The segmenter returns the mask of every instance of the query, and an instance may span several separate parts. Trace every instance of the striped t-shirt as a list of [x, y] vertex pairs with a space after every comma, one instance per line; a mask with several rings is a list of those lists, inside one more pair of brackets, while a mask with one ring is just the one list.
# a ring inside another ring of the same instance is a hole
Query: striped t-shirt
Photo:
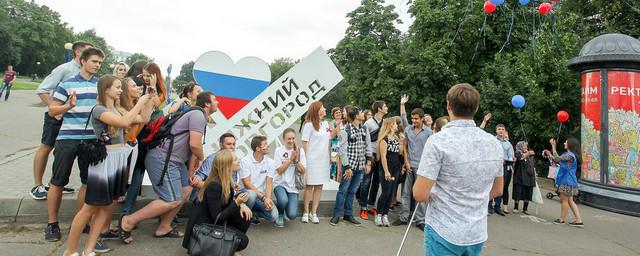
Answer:
[[74, 140], [85, 139], [97, 139], [93, 131], [91, 122], [90, 121], [85, 131], [85, 125], [90, 115], [92, 107], [96, 105], [97, 91], [97, 78], [93, 77], [89, 80], [86, 80], [79, 74], [66, 81], [56, 88], [52, 99], [62, 104], [66, 104], [68, 100], [68, 97], [74, 90], [77, 98], [77, 105], [63, 114], [63, 122], [58, 135], [57, 140], [65, 140], [70, 139]]

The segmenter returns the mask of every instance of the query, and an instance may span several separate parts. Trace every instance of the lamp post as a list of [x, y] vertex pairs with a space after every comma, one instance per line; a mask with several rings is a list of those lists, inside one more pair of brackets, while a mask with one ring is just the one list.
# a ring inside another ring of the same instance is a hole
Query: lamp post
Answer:
[[71, 53], [73, 45], [72, 43], [65, 43], [64, 47], [66, 50], [65, 59], [65, 63], [70, 61], [71, 59]]

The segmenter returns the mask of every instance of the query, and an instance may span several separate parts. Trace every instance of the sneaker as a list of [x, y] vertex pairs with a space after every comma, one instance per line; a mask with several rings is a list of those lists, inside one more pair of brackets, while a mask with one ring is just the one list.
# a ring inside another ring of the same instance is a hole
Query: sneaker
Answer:
[[279, 215], [276, 219], [275, 223], [275, 227], [283, 228], [284, 226], [284, 217], [283, 215]]
[[491, 215], [495, 212], [493, 208], [488, 208], [488, 215]]
[[309, 215], [308, 213], [304, 213], [301, 218], [301, 222], [306, 223], [310, 222], [309, 221]]
[[36, 200], [46, 200], [47, 198], [47, 192], [44, 186], [43, 185], [40, 185], [33, 187], [30, 192], [31, 197]]
[[109, 230], [101, 233], [100, 232], [99, 238], [102, 239], [114, 239], [119, 238], [119, 234], [118, 231]]
[[61, 238], [61, 234], [60, 229], [57, 222], [53, 224], [48, 224], [46, 228], [45, 229], [45, 240], [49, 242], [55, 242], [60, 240]]
[[317, 215], [318, 214], [312, 214], [311, 217], [311, 222], [314, 224], [319, 224], [319, 219]]
[[389, 219], [388, 220], [388, 215], [383, 215], [382, 220], [383, 226], [388, 227], [390, 226]]
[[402, 219], [398, 219], [395, 221], [390, 225], [395, 226], [407, 225], [409, 223], [401, 220]]
[[85, 253], [83, 251], [82, 256], [96, 256], [96, 253], [92, 251], [93, 252]]
[[344, 216], [344, 218], [343, 218], [345, 222], [347, 222], [351, 223], [355, 225], [361, 225], [361, 223], [352, 216]]
[[362, 209], [364, 210], [361, 210], [360, 214], [360, 218], [364, 220], [368, 220], [368, 214], [366, 209]]
[[505, 214], [502, 210], [498, 208], [499, 209], [496, 209], [494, 210], [496, 214], [497, 214], [501, 216], [506, 216]]
[[513, 213], [517, 213], [520, 211], [517, 209], [513, 209]]
[[335, 216], [330, 220], [330, 225], [335, 226], [339, 223], [340, 218], [341, 217]]
[[251, 222], [253, 225], [259, 225], [261, 222], [257, 216], [253, 216]]
[[527, 210], [523, 210], [523, 212], [522, 213], [526, 215], [530, 215], [530, 214]]
[[110, 251], [111, 249], [107, 244], [100, 240], [98, 240], [95, 245], [94, 252], [101, 253], [106, 253]]
[[378, 212], [376, 208], [373, 208], [369, 210], [369, 214], [373, 216], [379, 215], [378, 214]]
[[382, 215], [378, 214], [379, 215], [375, 215], [374, 223], [376, 226], [380, 226], [384, 225], [382, 223]]
[[565, 222], [559, 219], [557, 219], [553, 221], [553, 224], [564, 224]]
[[582, 222], [579, 223], [574, 221], [574, 222], [569, 223], [570, 226], [581, 228], [584, 228], [584, 223]]

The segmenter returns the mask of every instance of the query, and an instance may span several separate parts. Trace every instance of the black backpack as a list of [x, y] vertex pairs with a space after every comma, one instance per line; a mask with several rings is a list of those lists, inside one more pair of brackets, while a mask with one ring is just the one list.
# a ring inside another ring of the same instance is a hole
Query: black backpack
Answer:
[[[144, 146], [148, 150], [155, 148], [161, 144], [167, 139], [169, 140], [169, 146], [165, 160], [163, 169], [158, 186], [162, 186], [164, 177], [166, 174], [171, 155], [173, 148], [175, 137], [188, 133], [189, 130], [182, 131], [176, 134], [172, 134], [171, 131], [172, 126], [184, 115], [194, 110], [200, 110], [205, 116], [206, 114], [202, 108], [198, 107], [193, 107], [185, 111], [177, 111], [161, 117], [149, 123], [139, 134], [140, 142], [141, 146]], [[206, 137], [206, 125], [205, 123], [204, 133], [204, 137]]]
[[370, 138], [371, 142], [375, 142], [377, 141], [379, 132], [382, 127], [383, 121], [384, 120], [380, 120], [380, 122], [378, 122], [374, 119], [376, 118], [371, 117], [372, 120], [377, 123], [378, 127], [378, 129], [372, 132], [370, 132]]

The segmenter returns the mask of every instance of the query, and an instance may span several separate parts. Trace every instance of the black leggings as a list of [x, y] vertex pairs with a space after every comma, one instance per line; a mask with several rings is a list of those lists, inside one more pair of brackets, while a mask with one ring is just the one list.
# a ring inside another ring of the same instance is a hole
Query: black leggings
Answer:
[[391, 181], [387, 181], [384, 174], [384, 170], [382, 167], [378, 169], [378, 174], [379, 174], [382, 191], [381, 195], [377, 203], [377, 209], [380, 215], [387, 215], [389, 211], [391, 200], [392, 195], [393, 197], [393, 189], [396, 185], [396, 181], [398, 180], [399, 170], [395, 170], [390, 168], [391, 176], [395, 178], [395, 179]]

